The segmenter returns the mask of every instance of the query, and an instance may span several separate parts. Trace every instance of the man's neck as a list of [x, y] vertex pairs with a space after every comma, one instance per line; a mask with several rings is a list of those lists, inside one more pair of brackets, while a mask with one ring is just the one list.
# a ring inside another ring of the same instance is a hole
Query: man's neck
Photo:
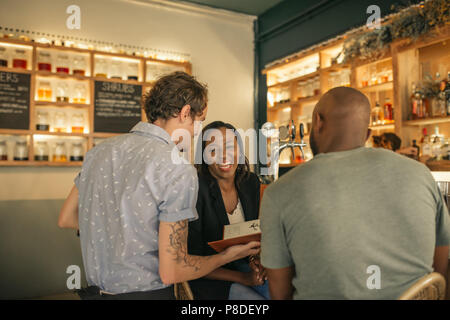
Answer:
[[166, 120], [160, 119], [158, 119], [151, 124], [158, 126], [164, 130], [171, 136], [174, 130], [173, 127], [172, 129], [170, 123]]
[[364, 146], [364, 144], [342, 142], [342, 143], [337, 142], [333, 142], [328, 144], [318, 153], [324, 153], [339, 152], [348, 151], [359, 148]]

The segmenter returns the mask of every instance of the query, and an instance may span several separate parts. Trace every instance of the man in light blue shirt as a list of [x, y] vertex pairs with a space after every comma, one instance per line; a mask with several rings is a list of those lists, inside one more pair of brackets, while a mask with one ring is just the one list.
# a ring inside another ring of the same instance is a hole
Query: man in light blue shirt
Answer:
[[127, 134], [109, 139], [88, 152], [81, 171], [75, 180], [75, 185], [61, 210], [59, 222], [60, 227], [79, 228], [83, 259], [89, 288], [81, 293], [83, 298], [130, 299], [174, 299], [172, 284], [201, 277], [224, 264], [257, 252], [258, 242], [233, 247], [220, 254], [208, 257], [192, 256], [187, 253], [187, 222], [198, 218], [195, 207], [197, 198], [198, 182], [194, 167], [178, 155], [177, 142], [172, 141], [172, 133], [176, 130], [183, 129], [193, 135], [195, 121], [204, 121], [207, 110], [207, 88], [189, 75], [182, 72], [177, 72], [160, 79], [145, 98], [144, 107], [150, 123], [140, 122]]

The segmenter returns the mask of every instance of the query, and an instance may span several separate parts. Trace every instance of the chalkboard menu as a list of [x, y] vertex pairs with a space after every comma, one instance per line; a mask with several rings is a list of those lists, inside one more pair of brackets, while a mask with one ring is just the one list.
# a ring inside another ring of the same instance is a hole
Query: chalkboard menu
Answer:
[[129, 132], [131, 128], [141, 120], [141, 108], [142, 86], [138, 85], [105, 81], [95, 81], [94, 92], [94, 132], [124, 133]]
[[0, 128], [11, 129], [18, 129], [29, 130], [30, 113], [29, 111], [30, 101], [30, 85], [31, 75], [29, 74], [9, 72], [0, 71]]

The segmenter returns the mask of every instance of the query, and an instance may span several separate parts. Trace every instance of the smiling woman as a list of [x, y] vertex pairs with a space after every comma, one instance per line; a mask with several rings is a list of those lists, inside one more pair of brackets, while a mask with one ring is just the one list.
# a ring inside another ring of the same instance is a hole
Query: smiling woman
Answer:
[[[202, 158], [201, 162], [196, 161], [199, 179], [199, 190], [197, 204], [198, 220], [189, 223], [188, 242], [188, 253], [202, 256], [211, 255], [216, 253], [207, 243], [222, 239], [224, 226], [231, 224], [258, 219], [260, 192], [259, 194], [260, 184], [256, 175], [250, 172], [248, 161], [243, 152], [244, 148], [240, 135], [232, 125], [219, 121], [215, 121], [204, 128], [197, 144], [196, 159]], [[254, 299], [258, 300], [268, 298], [268, 288], [265, 281], [265, 270], [260, 266], [259, 258], [254, 257], [250, 259], [245, 258], [226, 265], [213, 271], [205, 277], [189, 282], [195, 299]]]

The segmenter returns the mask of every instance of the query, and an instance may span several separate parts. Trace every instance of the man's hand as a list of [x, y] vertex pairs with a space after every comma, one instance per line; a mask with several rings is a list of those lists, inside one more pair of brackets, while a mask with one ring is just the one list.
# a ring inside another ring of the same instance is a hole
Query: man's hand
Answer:
[[403, 148], [396, 151], [398, 153], [407, 156], [411, 156], [416, 157], [418, 152], [417, 148], [413, 147], [405, 147], [407, 148]]

